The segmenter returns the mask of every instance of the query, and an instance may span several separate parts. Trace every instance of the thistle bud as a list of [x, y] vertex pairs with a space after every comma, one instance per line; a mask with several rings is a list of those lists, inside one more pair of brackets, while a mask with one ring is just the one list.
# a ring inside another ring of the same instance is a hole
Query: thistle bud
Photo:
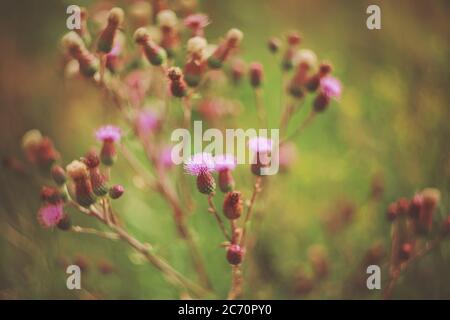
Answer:
[[281, 46], [281, 41], [277, 38], [270, 38], [268, 42], [268, 49], [273, 53], [277, 53], [279, 50]]
[[171, 67], [168, 71], [167, 75], [170, 81], [170, 89], [173, 96], [176, 97], [181, 98], [187, 95], [187, 88], [186, 83], [184, 79], [183, 73], [180, 68], [176, 67]]
[[94, 76], [98, 70], [99, 63], [95, 56], [87, 50], [82, 40], [78, 34], [73, 31], [71, 31], [64, 36], [62, 40], [63, 45], [71, 56], [78, 61], [80, 73], [85, 77], [90, 78]]
[[97, 49], [99, 52], [108, 53], [111, 51], [117, 31], [123, 22], [124, 18], [124, 13], [121, 8], [115, 7], [110, 10], [108, 17], [107, 24], [105, 28], [100, 35], [97, 46]]
[[111, 187], [109, 191], [109, 195], [111, 199], [116, 199], [120, 198], [123, 194], [125, 190], [123, 186], [121, 185], [115, 185]]
[[187, 44], [187, 50], [189, 54], [189, 58], [187, 62], [184, 67], [184, 78], [187, 84], [191, 87], [196, 87], [200, 83], [201, 77], [204, 72], [206, 68], [206, 63], [204, 60], [204, 53], [207, 43], [205, 39], [201, 37], [194, 37], [189, 40]]
[[22, 141], [22, 146], [24, 150], [26, 156], [29, 161], [34, 164], [45, 170], [49, 170], [52, 165], [60, 156], [58, 152], [54, 147], [53, 143], [51, 139], [47, 137], [43, 137], [38, 130], [30, 130], [23, 136]]
[[60, 186], [64, 185], [65, 184], [67, 179], [65, 171], [62, 167], [58, 165], [54, 165], [51, 170], [51, 174], [52, 178], [57, 185]]
[[187, 28], [191, 30], [192, 34], [193, 37], [198, 36], [203, 37], [204, 35], [204, 28], [210, 23], [207, 15], [203, 14], [199, 13], [201, 14], [194, 14], [190, 15], [184, 19], [184, 24]]
[[57, 188], [45, 186], [43, 186], [41, 190], [41, 199], [44, 203], [51, 204], [57, 204], [62, 202], [62, 196], [60, 192]]
[[73, 181], [75, 185], [75, 196], [76, 200], [80, 205], [84, 207], [88, 207], [96, 202], [96, 198], [93, 192], [92, 185], [89, 179], [89, 175], [88, 170], [85, 164], [79, 161], [75, 160], [66, 167], [67, 173]]
[[225, 197], [223, 205], [223, 211], [225, 216], [230, 220], [237, 219], [241, 216], [243, 209], [243, 202], [241, 198], [241, 193], [239, 192], [233, 191], [226, 194]]
[[305, 93], [303, 88], [306, 82], [309, 69], [310, 68], [308, 64], [302, 63], [298, 65], [297, 70], [289, 84], [288, 90], [290, 94], [294, 97], [299, 99], [304, 97]]
[[208, 59], [208, 64], [210, 68], [216, 69], [221, 68], [223, 64], [233, 50], [237, 48], [243, 37], [243, 33], [237, 29], [230, 29], [227, 34], [226, 39], [219, 44], [217, 48], [213, 53]]
[[232, 64], [231, 67], [231, 76], [234, 84], [238, 84], [242, 79], [242, 78], [246, 72], [246, 65], [244, 61], [240, 59], [235, 59]]
[[215, 160], [215, 169], [219, 174], [219, 187], [222, 192], [228, 192], [233, 190], [235, 184], [234, 179], [231, 172], [235, 169], [236, 165], [236, 161], [235, 157], [231, 154], [226, 154], [222, 155], [217, 155], [214, 160]]
[[99, 128], [96, 132], [96, 136], [97, 140], [103, 143], [100, 155], [101, 162], [105, 165], [109, 166], [113, 165], [116, 160], [117, 156], [115, 145], [116, 142], [120, 141], [122, 134], [120, 128], [111, 125], [107, 125]]
[[106, 177], [100, 172], [99, 164], [100, 166], [100, 158], [95, 150], [91, 150], [91, 151], [87, 153], [85, 157], [82, 159], [88, 170], [90, 179], [93, 189], [94, 194], [98, 196], [102, 196], [106, 195], [108, 191], [107, 181]]
[[233, 265], [238, 265], [242, 262], [244, 254], [244, 250], [238, 245], [237, 244], [233, 244], [228, 247], [226, 257], [228, 262]]
[[331, 64], [327, 63], [322, 63], [319, 67], [319, 68], [318, 72], [314, 75], [310, 77], [306, 83], [306, 87], [310, 92], [314, 92], [319, 88], [321, 79], [331, 73], [332, 69], [332, 68]]
[[320, 81], [320, 86], [319, 93], [316, 97], [313, 104], [315, 112], [322, 112], [326, 110], [332, 98], [339, 99], [342, 89], [339, 80], [330, 76], [326, 76], [328, 77], [323, 77]]
[[145, 55], [148, 60], [152, 65], [157, 66], [162, 65], [165, 61], [167, 57], [165, 50], [159, 46], [151, 39], [149, 34], [145, 28], [141, 27], [135, 31], [134, 38], [136, 43], [141, 46]]
[[198, 174], [197, 179], [197, 187], [198, 191], [204, 194], [209, 194], [207, 195], [214, 193], [216, 186], [215, 180], [211, 173], [207, 170], [203, 170]]
[[263, 68], [262, 64], [255, 62], [253, 63], [251, 63], [249, 68], [250, 80], [251, 85], [255, 88], [256, 88], [260, 87], [263, 80]]

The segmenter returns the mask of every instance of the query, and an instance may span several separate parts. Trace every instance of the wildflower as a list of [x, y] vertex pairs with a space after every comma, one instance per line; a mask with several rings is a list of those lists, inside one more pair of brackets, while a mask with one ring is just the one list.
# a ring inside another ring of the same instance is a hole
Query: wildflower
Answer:
[[210, 173], [215, 170], [215, 163], [214, 159], [211, 154], [207, 153], [199, 153], [194, 155], [184, 163], [184, 168], [187, 173], [191, 175], [197, 176], [197, 187], [199, 191], [204, 194], [212, 194], [215, 190], [216, 186], [214, 178]]
[[54, 147], [53, 143], [50, 138], [42, 136], [42, 134], [37, 130], [31, 130], [26, 132], [22, 139], [22, 146], [28, 161], [44, 169], [49, 169], [54, 162], [60, 157], [59, 153]]
[[161, 10], [157, 15], [157, 21], [162, 33], [161, 46], [165, 49], [168, 56], [172, 58], [174, 54], [174, 50], [177, 46], [179, 42], [179, 36], [176, 28], [177, 24], [177, 19], [176, 15], [173, 11], [169, 10]]
[[230, 220], [234, 219], [238, 219], [241, 215], [243, 210], [243, 202], [241, 197], [241, 193], [236, 191], [231, 191], [226, 194], [224, 199], [223, 208], [224, 215]]
[[298, 33], [294, 31], [289, 34], [287, 39], [288, 43], [288, 47], [283, 57], [282, 62], [282, 68], [287, 71], [292, 69], [293, 67], [293, 59], [298, 48], [301, 42], [301, 37]]
[[234, 179], [231, 173], [236, 167], [236, 160], [234, 156], [230, 154], [225, 154], [223, 155], [219, 155], [214, 158], [215, 164], [215, 169], [219, 175], [219, 187], [222, 192], [228, 192], [233, 190], [235, 183]]
[[233, 50], [237, 48], [243, 37], [243, 33], [237, 29], [230, 29], [228, 32], [224, 41], [222, 41], [213, 53], [208, 59], [208, 64], [210, 68], [216, 69], [221, 68], [223, 64]]
[[314, 101], [314, 110], [317, 112], [321, 112], [325, 110], [328, 106], [331, 98], [339, 99], [341, 94], [342, 90], [341, 84], [339, 80], [330, 76], [328, 76], [321, 79], [320, 84], [320, 92], [316, 97]]
[[200, 83], [201, 77], [206, 68], [206, 63], [204, 59], [205, 51], [207, 44], [206, 40], [201, 37], [195, 37], [188, 40], [187, 49], [189, 56], [189, 58], [184, 67], [184, 72], [186, 83], [191, 87], [196, 87]]
[[46, 204], [42, 207], [39, 209], [37, 217], [39, 222], [43, 227], [47, 227], [48, 228], [57, 226], [59, 222], [63, 219], [64, 215], [63, 209], [63, 205], [62, 203], [59, 203], [55, 204]]
[[151, 134], [156, 132], [160, 129], [161, 125], [161, 120], [159, 116], [154, 111], [150, 109], [140, 111], [135, 121], [135, 125], [136, 131], [139, 136], [145, 137]]
[[82, 159], [88, 170], [91, 183], [94, 193], [98, 196], [103, 196], [107, 194], [108, 190], [107, 182], [107, 178], [101, 173], [99, 168], [100, 162], [99, 156], [95, 150], [90, 150], [86, 155], [83, 159]]
[[134, 36], [135, 42], [141, 46], [144, 53], [149, 62], [153, 65], [157, 66], [162, 65], [165, 61], [167, 56], [166, 52], [163, 48], [159, 46], [151, 39], [149, 33], [143, 26], [135, 31]]
[[76, 200], [80, 205], [84, 207], [88, 207], [96, 202], [96, 198], [93, 192], [92, 185], [89, 176], [88, 170], [85, 164], [77, 160], [73, 160], [66, 168], [66, 171], [73, 181], [75, 185], [75, 196]]
[[103, 144], [100, 155], [101, 161], [104, 165], [110, 166], [116, 161], [117, 155], [115, 146], [115, 142], [120, 141], [121, 137], [121, 132], [120, 128], [111, 125], [107, 125], [100, 128], [96, 131], [96, 137], [98, 141], [103, 142]]
[[328, 63], [322, 63], [319, 68], [318, 72], [309, 78], [306, 84], [306, 88], [311, 92], [315, 92], [319, 87], [321, 85], [321, 81], [322, 79], [330, 74], [332, 70], [332, 66]]
[[185, 26], [186, 27], [191, 30], [192, 34], [192, 37], [203, 37], [204, 35], [204, 28], [210, 23], [209, 19], [207, 15], [200, 13], [196, 13], [198, 14], [192, 14], [186, 17], [183, 22]]
[[110, 11], [108, 15], [107, 24], [105, 28], [101, 33], [98, 41], [97, 48], [98, 51], [107, 54], [112, 50], [114, 42], [115, 37], [118, 30], [123, 22], [124, 18], [124, 13], [122, 9], [117, 7], [113, 7]]
[[269, 50], [273, 53], [277, 53], [279, 50], [281, 46], [281, 41], [277, 38], [270, 38], [268, 42], [268, 46]]
[[98, 70], [98, 61], [93, 54], [86, 49], [85, 45], [79, 35], [73, 31], [71, 31], [62, 38], [62, 42], [64, 47], [72, 57], [78, 61], [80, 73], [85, 77], [90, 78], [94, 76]]
[[263, 67], [261, 63], [255, 62], [253, 63], [251, 63], [249, 68], [250, 82], [253, 87], [256, 88], [260, 87], [263, 80]]
[[255, 137], [250, 139], [248, 144], [250, 149], [255, 155], [254, 159], [251, 166], [251, 170], [254, 175], [261, 175], [261, 169], [268, 167], [270, 163], [269, 154], [272, 149], [272, 143], [271, 139], [269, 139], [262, 137]]
[[63, 202], [62, 196], [60, 192], [57, 188], [45, 186], [44, 185], [41, 189], [41, 199], [44, 203], [49, 204], [58, 204]]
[[242, 262], [244, 253], [244, 251], [240, 246], [236, 244], [233, 244], [228, 247], [226, 257], [229, 263], [233, 265], [238, 265]]
[[58, 165], [54, 165], [51, 170], [51, 174], [52, 178], [55, 182], [57, 185], [61, 186], [65, 184], [67, 179], [65, 171], [62, 167]]
[[121, 185], [115, 185], [111, 187], [109, 191], [109, 195], [111, 198], [112, 199], [117, 199], [121, 197], [125, 191], [124, 187]]
[[167, 74], [170, 81], [170, 88], [172, 95], [179, 98], [183, 97], [187, 95], [187, 88], [186, 83], [184, 79], [183, 73], [180, 68], [176, 67], [170, 67]]

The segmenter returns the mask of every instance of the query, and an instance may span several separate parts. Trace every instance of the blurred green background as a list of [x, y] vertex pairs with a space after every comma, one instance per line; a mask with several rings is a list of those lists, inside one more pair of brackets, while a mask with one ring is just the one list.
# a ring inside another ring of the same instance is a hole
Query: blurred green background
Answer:
[[[442, 194], [442, 202], [437, 215], [445, 216], [449, 210], [450, 151], [449, 70], [449, 1], [328, 1], [207, 0], [199, 3], [199, 10], [209, 15], [212, 23], [206, 30], [207, 39], [213, 43], [231, 27], [241, 28], [245, 35], [242, 54], [245, 61], [261, 61], [265, 67], [264, 100], [273, 128], [278, 125], [281, 78], [279, 63], [265, 47], [270, 36], [283, 36], [289, 30], [298, 29], [304, 37], [303, 47], [313, 49], [321, 59], [331, 61], [344, 86], [343, 99], [317, 118], [314, 124], [295, 140], [299, 151], [299, 158], [289, 172], [270, 178], [256, 208], [258, 224], [256, 245], [245, 266], [246, 284], [244, 297], [261, 299], [335, 298], [380, 298], [380, 291], [371, 292], [357, 285], [361, 261], [369, 248], [379, 244], [389, 253], [390, 229], [384, 213], [390, 202], [402, 196], [410, 197], [418, 190], [428, 187], [438, 188]], [[97, 298], [156, 299], [179, 298], [178, 294], [155, 269], [145, 263], [139, 263], [128, 246], [91, 236], [44, 230], [38, 224], [35, 218], [39, 203], [40, 178], [18, 174], [2, 166], [0, 179], [0, 297], [4, 299], [23, 298]], [[66, 8], [70, 3], [90, 7], [92, 1], [11, 1], [2, 5], [0, 20], [0, 44], [2, 61], [0, 65], [0, 148], [2, 158], [13, 156], [23, 158], [20, 143], [23, 132], [36, 128], [53, 139], [66, 164], [84, 154], [94, 144], [93, 130], [107, 121], [117, 123], [118, 113], [102, 105], [98, 92], [90, 85], [80, 82], [68, 84], [61, 74], [59, 40], [65, 32]], [[143, 241], [148, 241], [178, 269], [191, 278], [195, 278], [184, 243], [176, 237], [168, 206], [157, 195], [134, 187], [132, 172], [124, 161], [119, 161], [113, 172], [113, 181], [125, 185], [127, 192], [115, 205], [132, 234]], [[421, 260], [399, 281], [394, 298], [450, 298], [450, 245], [445, 242], [437, 251]], [[230, 281], [230, 271], [219, 243], [223, 240], [214, 221], [208, 213], [205, 198], [195, 194], [195, 207], [189, 219], [219, 297], [225, 297]], [[329, 274], [306, 295], [301, 294], [302, 279], [312, 273], [307, 251], [314, 245], [320, 245], [327, 251]], [[255, 126], [253, 94], [248, 83], [230, 91], [229, 98], [241, 100], [243, 109], [239, 118], [243, 127]], [[81, 291], [66, 290], [64, 263], [86, 261]], [[325, 224], [350, 206], [354, 216], [351, 223], [339, 231], [330, 234]], [[381, 6], [382, 30], [369, 31], [366, 27], [366, 8], [370, 3]], [[248, 198], [253, 182], [247, 167], [238, 170], [238, 187]], [[371, 196], [374, 181], [380, 181], [384, 191], [378, 199]], [[91, 220], [74, 215], [77, 224], [95, 226]], [[112, 265], [114, 272], [105, 275], [98, 267]], [[303, 109], [291, 122], [298, 123], [307, 115]], [[114, 1], [120, 6], [130, 1]]]

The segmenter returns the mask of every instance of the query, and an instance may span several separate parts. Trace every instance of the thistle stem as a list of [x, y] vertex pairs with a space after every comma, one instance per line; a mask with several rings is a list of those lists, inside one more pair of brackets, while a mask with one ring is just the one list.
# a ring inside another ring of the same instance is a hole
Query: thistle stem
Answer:
[[208, 202], [209, 206], [208, 211], [214, 215], [218, 223], [221, 230], [225, 237], [228, 241], [231, 241], [232, 238], [229, 235], [227, 231], [223, 222], [223, 221], [218, 213], [216, 208], [212, 200], [214, 194], [210, 194], [209, 196], [208, 194]]
[[261, 192], [261, 185], [262, 179], [259, 175], [256, 179], [254, 186], [253, 191], [247, 211], [245, 218], [243, 227], [243, 231], [241, 239], [240, 244], [242, 248], [245, 248], [246, 232], [247, 234], [248, 225], [252, 215], [252, 211], [257, 195], [257, 194]]
[[71, 231], [77, 233], [88, 234], [95, 235], [108, 239], [115, 240], [119, 240], [120, 236], [116, 233], [112, 232], [104, 232], [93, 228], [89, 228], [78, 226], [72, 226]]

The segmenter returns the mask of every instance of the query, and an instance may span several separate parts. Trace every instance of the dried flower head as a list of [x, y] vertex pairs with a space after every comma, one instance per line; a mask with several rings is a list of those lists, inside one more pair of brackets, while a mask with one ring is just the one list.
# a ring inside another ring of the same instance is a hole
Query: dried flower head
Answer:
[[66, 166], [66, 170], [71, 179], [75, 180], [84, 179], [88, 178], [88, 174], [89, 175], [87, 166], [82, 162], [77, 160], [75, 160]]
[[44, 203], [49, 204], [57, 204], [62, 202], [62, 196], [60, 191], [56, 188], [47, 186], [43, 186], [41, 189], [41, 199]]

